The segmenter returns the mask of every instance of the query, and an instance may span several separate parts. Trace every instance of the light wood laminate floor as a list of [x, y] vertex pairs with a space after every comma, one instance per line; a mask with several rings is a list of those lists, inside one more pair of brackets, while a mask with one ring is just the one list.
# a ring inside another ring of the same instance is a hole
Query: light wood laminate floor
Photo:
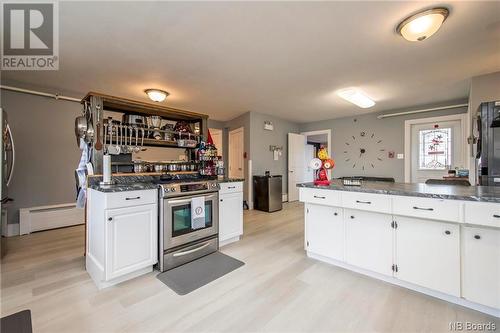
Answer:
[[257, 331], [274, 332], [375, 332], [449, 332], [449, 321], [485, 323], [496, 320], [497, 331], [500, 326], [500, 321], [490, 316], [307, 258], [303, 248], [303, 206], [299, 203], [285, 204], [283, 211], [270, 214], [256, 211], [245, 212], [244, 238], [239, 242], [224, 247], [221, 251], [245, 262], [245, 266], [186, 296], [179, 296], [155, 278], [154, 272], [99, 292], [84, 269], [83, 246], [83, 225], [6, 239], [8, 252], [1, 262], [1, 312], [3, 316], [25, 309], [32, 310], [34, 332], [176, 332], [180, 331], [243, 332]]

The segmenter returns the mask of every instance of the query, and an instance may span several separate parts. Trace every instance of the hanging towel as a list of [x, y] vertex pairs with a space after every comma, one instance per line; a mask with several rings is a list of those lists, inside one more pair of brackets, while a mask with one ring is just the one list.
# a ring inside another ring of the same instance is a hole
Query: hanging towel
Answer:
[[80, 139], [80, 148], [82, 151], [81, 159], [77, 168], [75, 171], [77, 182], [77, 195], [76, 208], [84, 208], [86, 200], [87, 180], [88, 169], [87, 168], [87, 163], [89, 163], [91, 155], [91, 150], [90, 146], [85, 143], [83, 139]]
[[195, 197], [191, 199], [191, 228], [193, 229], [197, 229], [204, 228], [205, 226], [205, 197], [201, 196], [202, 197]]

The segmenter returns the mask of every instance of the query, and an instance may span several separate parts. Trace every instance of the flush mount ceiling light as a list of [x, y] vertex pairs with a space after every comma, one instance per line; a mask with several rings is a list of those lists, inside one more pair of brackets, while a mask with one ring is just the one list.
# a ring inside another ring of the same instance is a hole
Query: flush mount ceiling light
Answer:
[[366, 95], [365, 93], [358, 89], [354, 88], [346, 88], [338, 91], [337, 90], [337, 95], [342, 98], [362, 108], [367, 108], [371, 107], [375, 105], [375, 102]]
[[165, 100], [168, 95], [169, 97], [169, 93], [165, 91], [157, 89], [146, 89], [144, 91], [152, 101], [157, 102], [161, 102]]
[[449, 14], [449, 9], [442, 7], [422, 11], [406, 18], [397, 26], [396, 31], [404, 38], [409, 41], [422, 41], [428, 38], [437, 32]]

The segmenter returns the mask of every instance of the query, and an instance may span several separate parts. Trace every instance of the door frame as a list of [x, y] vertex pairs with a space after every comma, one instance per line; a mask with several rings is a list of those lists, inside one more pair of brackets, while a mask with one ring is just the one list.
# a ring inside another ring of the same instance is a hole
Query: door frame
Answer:
[[[311, 135], [326, 134], [327, 134], [327, 147], [328, 157], [329, 155], [331, 159], [332, 157], [331, 153], [332, 149], [331, 138], [331, 129], [326, 129], [324, 130], [318, 130], [314, 131], [300, 132], [299, 134], [306, 136], [306, 145], [307, 143], [307, 136]], [[330, 179], [331, 179], [331, 175], [332, 169], [328, 169], [327, 172]]]
[[[467, 139], [468, 119], [469, 121], [468, 113], [460, 113], [451, 115], [434, 117], [422, 118], [406, 120], [404, 124], [404, 180], [407, 184], [411, 182], [411, 129], [412, 125], [430, 123], [435, 122], [454, 121], [459, 120], [461, 123], [461, 128], [462, 138], [461, 142], [463, 147], [462, 152], [462, 158], [464, 166], [469, 166], [470, 161], [470, 157], [468, 153], [468, 143]], [[469, 172], [469, 180], [471, 179], [471, 175]]]
[[327, 142], [328, 146], [327, 148], [328, 154], [331, 158], [331, 129], [326, 129], [324, 130], [318, 130], [314, 131], [300, 132], [299, 134], [306, 136], [306, 137], [312, 135], [327, 134]]
[[224, 158], [224, 132], [222, 129], [214, 128], [209, 128], [209, 130], [213, 136], [214, 133], [220, 133], [221, 137], [221, 146], [222, 147], [218, 148], [218, 154]]
[[[242, 133], [243, 143], [243, 154], [245, 151], [245, 131], [244, 127], [239, 127], [228, 132], [228, 154], [227, 158], [228, 164], [227, 168], [228, 168], [227, 173], [229, 177], [229, 175], [231, 164], [231, 146], [232, 148], [231, 141], [231, 133], [235, 133], [240, 132]], [[242, 172], [243, 178], [247, 178], [245, 176], [245, 160], [243, 156], [241, 156], [242, 162]]]

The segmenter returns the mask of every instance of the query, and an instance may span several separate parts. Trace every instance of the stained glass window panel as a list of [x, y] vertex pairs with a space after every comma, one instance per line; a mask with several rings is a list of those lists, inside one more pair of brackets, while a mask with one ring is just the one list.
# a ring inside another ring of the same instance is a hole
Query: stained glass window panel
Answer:
[[437, 129], [425, 130], [419, 130], [419, 169], [428, 170], [442, 170], [448, 168], [451, 164], [451, 128], [435, 128]]

